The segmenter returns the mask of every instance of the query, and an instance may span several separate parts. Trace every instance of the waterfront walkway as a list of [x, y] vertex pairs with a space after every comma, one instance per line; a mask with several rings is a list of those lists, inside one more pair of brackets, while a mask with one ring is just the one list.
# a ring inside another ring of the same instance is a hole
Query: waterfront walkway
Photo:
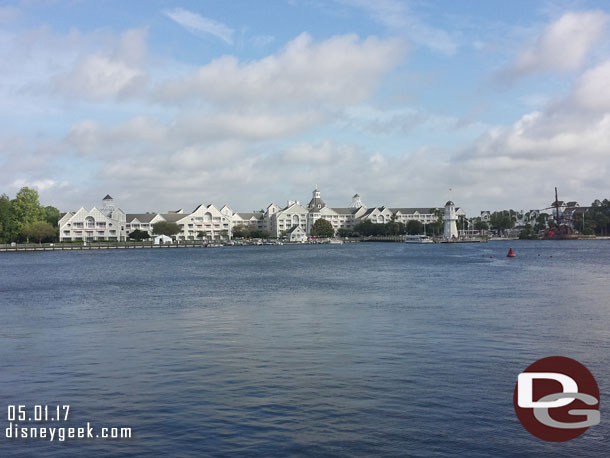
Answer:
[[120, 249], [136, 249], [151, 248], [155, 249], [186, 248], [212, 248], [220, 245], [198, 241], [187, 241], [174, 244], [162, 244], [156, 245], [152, 243], [142, 242], [97, 242], [82, 244], [84, 243], [58, 243], [36, 244], [0, 244], [0, 252], [33, 251], [82, 250], [97, 250]]

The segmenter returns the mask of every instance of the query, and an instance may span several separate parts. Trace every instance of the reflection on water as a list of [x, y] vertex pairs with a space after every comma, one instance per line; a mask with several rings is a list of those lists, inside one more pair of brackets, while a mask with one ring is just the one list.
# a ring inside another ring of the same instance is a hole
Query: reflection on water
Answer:
[[[609, 431], [602, 406], [602, 423], [574, 441], [559, 446], [538, 441], [521, 427], [512, 409], [512, 394], [518, 373], [538, 358], [557, 354], [572, 357], [587, 365], [597, 379], [602, 395], [610, 389], [610, 309], [608, 293], [610, 243], [601, 241], [573, 242], [510, 242], [519, 257], [507, 260], [508, 243], [444, 245], [350, 244], [339, 246], [226, 247], [221, 249], [144, 250], [101, 252], [8, 253], [0, 256], [0, 397], [3, 411], [8, 404], [71, 404], [70, 425], [132, 426], [135, 438], [121, 441], [77, 440], [62, 444], [28, 440], [0, 440], [0, 456], [158, 456], [255, 455], [412, 456], [604, 456]], [[1, 432], [9, 425], [2, 413]]]

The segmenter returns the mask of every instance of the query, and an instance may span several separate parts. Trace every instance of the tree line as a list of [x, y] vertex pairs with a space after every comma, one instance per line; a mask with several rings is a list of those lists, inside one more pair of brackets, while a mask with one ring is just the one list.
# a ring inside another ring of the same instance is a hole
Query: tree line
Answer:
[[405, 235], [431, 235], [436, 236], [443, 232], [443, 221], [439, 218], [432, 223], [424, 225], [423, 223], [415, 220], [408, 221], [406, 224], [401, 222], [391, 221], [384, 224], [380, 223], [374, 223], [370, 221], [363, 221], [355, 225], [353, 230], [343, 229], [338, 229], [338, 235], [343, 237], [356, 236], [382, 236]]
[[38, 243], [56, 241], [58, 237], [58, 222], [60, 214], [58, 209], [52, 206], [42, 206], [39, 201], [39, 195], [37, 191], [23, 186], [12, 200], [7, 194], [0, 195], [0, 242], [4, 243], [37, 241]]
[[587, 235], [591, 235], [606, 236], [610, 235], [610, 199], [604, 199], [602, 200], [596, 199], [584, 214], [580, 212], [576, 213], [573, 219], [573, 223], [575, 228]]

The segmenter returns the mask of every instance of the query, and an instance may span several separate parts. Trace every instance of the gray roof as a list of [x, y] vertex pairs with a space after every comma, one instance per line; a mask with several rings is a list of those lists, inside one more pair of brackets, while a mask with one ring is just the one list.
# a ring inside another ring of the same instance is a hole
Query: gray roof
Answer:
[[583, 214], [590, 210], [591, 207], [577, 207], [573, 209], [573, 214]]
[[299, 225], [295, 225], [290, 228], [291, 229], [286, 230], [286, 233], [287, 235], [292, 233], [300, 227]]
[[103, 201], [108, 200], [113, 200], [113, 199], [108, 193], [103, 199]]
[[335, 207], [331, 208], [331, 209], [340, 214], [352, 214], [357, 212], [360, 208], [349, 207], [345, 208], [333, 208]]
[[245, 220], [249, 220], [253, 217], [257, 219], [261, 219], [262, 218], [264, 214], [260, 212], [247, 212], [245, 213], [237, 213], [238, 216]]
[[167, 214], [161, 214], [161, 215], [166, 221], [171, 222], [176, 222], [188, 216], [188, 214], [169, 213]]
[[433, 208], [425, 207], [423, 207], [418, 208], [390, 208], [390, 210], [394, 213], [398, 212], [399, 211], [403, 214], [413, 214], [417, 212], [421, 214], [429, 214], [434, 213], [430, 211], [434, 209]]
[[128, 223], [136, 219], [143, 223], [150, 223], [150, 221], [158, 214], [154, 213], [146, 213], [144, 214], [127, 214], [126, 217], [126, 222]]
[[[312, 198], [307, 207], [309, 209], [311, 209], [316, 208], [316, 209], [325, 207], [326, 205], [324, 201], [320, 198]], [[317, 206], [320, 205], [320, 207]]]

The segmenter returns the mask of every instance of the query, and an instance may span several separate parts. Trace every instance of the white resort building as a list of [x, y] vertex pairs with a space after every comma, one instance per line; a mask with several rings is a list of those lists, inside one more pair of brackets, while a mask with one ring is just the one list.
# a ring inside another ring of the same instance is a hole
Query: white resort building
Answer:
[[89, 210], [83, 207], [77, 211], [62, 214], [59, 221], [60, 241], [92, 241], [96, 240], [121, 241], [127, 240], [129, 234], [136, 230], [148, 232], [152, 237], [154, 224], [163, 221], [176, 223], [182, 230], [175, 236], [175, 240], [221, 240], [231, 238], [234, 227], [239, 225], [267, 233], [274, 238], [286, 236], [289, 240], [302, 241], [307, 238], [315, 221], [322, 218], [330, 222], [335, 230], [343, 229], [352, 230], [356, 224], [367, 220], [378, 225], [393, 221], [405, 223], [414, 220], [427, 225], [438, 220], [438, 208], [410, 208], [366, 207], [358, 194], [354, 195], [351, 202], [346, 208], [329, 208], [322, 199], [320, 190], [315, 189], [307, 206], [302, 205], [299, 201], [290, 201], [283, 207], [273, 203], [268, 205], [263, 212], [239, 213], [234, 211], [226, 205], [219, 209], [212, 204], [199, 206], [191, 213], [185, 213], [182, 209], [165, 213], [145, 213], [127, 214], [115, 205], [110, 195], [104, 196], [102, 209], [93, 208]]
[[119, 208], [115, 208], [111, 195], [106, 195], [103, 199], [103, 205], [101, 210], [94, 207], [90, 210], [82, 207], [76, 212], [69, 212], [61, 215], [58, 223], [59, 227], [59, 237], [60, 241], [70, 241], [105, 240], [122, 241], [126, 240], [125, 226], [126, 218], [126, 214]]

